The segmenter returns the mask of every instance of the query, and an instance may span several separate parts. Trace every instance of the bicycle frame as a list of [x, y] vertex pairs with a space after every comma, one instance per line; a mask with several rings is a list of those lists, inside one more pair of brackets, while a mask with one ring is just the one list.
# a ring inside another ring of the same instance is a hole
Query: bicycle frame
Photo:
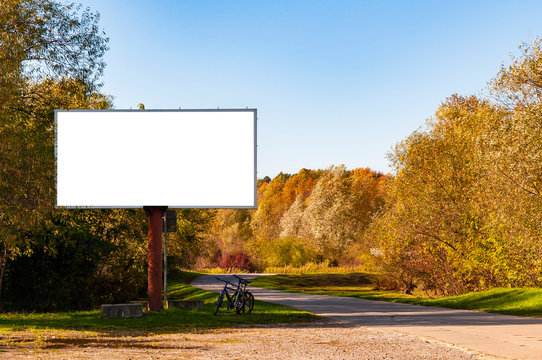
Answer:
[[[232, 275], [238, 279], [238, 283], [236, 285], [228, 281], [218, 278], [214, 278], [225, 283], [223, 288], [219, 295], [215, 308], [214, 315], [217, 315], [219, 309], [224, 301], [224, 297], [226, 297], [228, 301], [227, 312], [231, 309], [235, 309], [238, 314], [242, 311], [244, 313], [246, 309], [247, 299], [249, 299], [249, 306], [248, 313], [252, 312], [254, 298], [252, 294], [248, 292], [246, 288], [249, 281], [242, 278], [236, 275]], [[231, 295], [227, 290], [235, 292]]]
[[[239, 290], [239, 286], [238, 284], [235, 288], [236, 285], [228, 281], [217, 278], [215, 279], [225, 282], [224, 288], [222, 290], [217, 301], [216, 307], [215, 310], [215, 315], [217, 314], [218, 310], [221, 306], [225, 296], [228, 299], [227, 312], [231, 311], [230, 310], [230, 309], [235, 308], [236, 304], [238, 301], [238, 297], [236, 297], [236, 293], [237, 294]], [[231, 295], [228, 293], [228, 290], [235, 292]], [[227, 285], [231, 285], [231, 287], [229, 286]]]
[[[239, 280], [237, 285], [238, 289], [236, 303], [236, 313], [244, 312], [251, 313], [253, 308], [254, 302], [254, 298], [251, 292], [247, 291], [247, 286], [249, 283], [249, 281], [238, 276], [234, 274], [232, 275]], [[248, 310], [246, 307], [248, 304]]]

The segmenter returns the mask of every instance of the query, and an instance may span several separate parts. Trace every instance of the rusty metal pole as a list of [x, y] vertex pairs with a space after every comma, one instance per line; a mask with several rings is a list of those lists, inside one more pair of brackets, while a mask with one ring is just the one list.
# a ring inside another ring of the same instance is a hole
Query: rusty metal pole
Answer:
[[160, 311], [162, 306], [162, 299], [161, 295], [162, 291], [162, 218], [167, 208], [166, 206], [146, 206], [144, 209], [148, 217], [149, 230], [148, 235], [148, 311]]

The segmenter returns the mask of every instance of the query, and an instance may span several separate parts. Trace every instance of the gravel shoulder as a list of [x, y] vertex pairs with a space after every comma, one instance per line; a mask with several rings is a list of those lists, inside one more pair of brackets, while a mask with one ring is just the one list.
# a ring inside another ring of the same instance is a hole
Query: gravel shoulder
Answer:
[[480, 357], [450, 346], [401, 334], [384, 332], [368, 328], [345, 326], [331, 321], [307, 325], [281, 325], [209, 331], [193, 333], [158, 334], [122, 333], [96, 333], [48, 331], [38, 333], [22, 331], [0, 336], [0, 357], [15, 359], [200, 359], [350, 359], [479, 359]]

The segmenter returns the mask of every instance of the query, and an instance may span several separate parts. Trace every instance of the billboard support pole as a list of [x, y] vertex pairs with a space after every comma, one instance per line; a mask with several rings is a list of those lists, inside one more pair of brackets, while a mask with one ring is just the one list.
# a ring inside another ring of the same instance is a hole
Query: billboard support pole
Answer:
[[148, 237], [148, 311], [160, 311], [162, 307], [161, 295], [162, 291], [162, 218], [168, 206], [145, 206], [144, 209], [147, 215], [149, 228]]
[[163, 262], [164, 264], [163, 275], [164, 299], [164, 309], [168, 309], [167, 287], [167, 236], [168, 232], [166, 216], [164, 213], [163, 221], [164, 227], [163, 225], [164, 233], [164, 255]]

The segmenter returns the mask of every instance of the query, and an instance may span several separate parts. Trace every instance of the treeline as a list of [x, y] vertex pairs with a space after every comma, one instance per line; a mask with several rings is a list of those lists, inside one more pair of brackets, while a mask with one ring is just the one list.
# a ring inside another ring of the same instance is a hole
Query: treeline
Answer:
[[99, 15], [58, 1], [38, 0], [3, 0], [0, 9], [0, 308], [4, 310], [36, 310], [83, 309], [99, 303], [130, 300], [144, 293], [146, 277], [146, 217], [141, 211], [117, 210], [91, 211], [54, 209], [55, 200], [54, 109], [106, 109], [112, 106], [111, 98], [100, 93], [99, 79], [105, 66], [103, 55], [107, 48], [107, 39], [98, 27]]
[[[499, 286], [540, 286], [542, 281], [542, 104], [542, 52], [539, 41], [523, 47], [523, 54], [496, 76], [486, 97], [452, 95], [426, 124], [397, 145], [390, 155], [395, 175], [386, 175], [367, 169], [346, 170], [342, 165], [324, 170], [306, 170], [258, 180], [258, 210], [178, 210], [178, 231], [169, 237], [170, 268], [231, 268], [261, 271], [271, 267], [339, 266], [378, 271], [385, 275], [380, 285], [412, 292], [415, 288], [441, 294], [451, 294]], [[107, 38], [99, 29], [99, 15], [53, 0], [4, 0], [0, 9], [0, 306], [4, 310], [42, 310], [83, 309], [105, 302], [123, 302], [146, 295], [147, 223], [143, 210], [54, 210], [55, 181], [54, 164], [54, 109], [111, 109], [112, 98], [101, 93], [99, 80], [105, 66], [103, 55], [107, 49]]]
[[[52, 0], [3, 0], [0, 10], [0, 310], [45, 310], [86, 309], [103, 303], [124, 302], [146, 296], [147, 268], [147, 219], [143, 210], [72, 210], [55, 209], [55, 137], [54, 109], [108, 109], [112, 107], [112, 98], [101, 93], [99, 80], [105, 66], [103, 56], [107, 49], [108, 39], [99, 27], [99, 15], [78, 6]], [[193, 263], [197, 244], [213, 218], [215, 212], [186, 209], [178, 212], [179, 218], [178, 232], [170, 236], [169, 261], [173, 268]]]
[[294, 175], [280, 174], [273, 179], [262, 180], [259, 187], [259, 206], [257, 210], [219, 210], [213, 229], [207, 232], [207, 266], [236, 267], [261, 270], [275, 266], [301, 266], [310, 262], [344, 266], [362, 266], [382, 273], [381, 285], [410, 292], [416, 288], [438, 294], [454, 294], [496, 287], [542, 286], [542, 103], [542, 56], [541, 41], [521, 46], [522, 54], [492, 80], [486, 97], [453, 95], [444, 101], [427, 124], [396, 145], [389, 157], [396, 174], [384, 176], [367, 169], [345, 170], [343, 166], [315, 171], [305, 169]]
[[293, 266], [302, 266], [308, 263], [324, 263], [334, 266], [359, 264], [359, 240], [368, 227], [373, 216], [381, 210], [384, 204], [385, 190], [388, 177], [367, 169], [347, 170], [342, 166], [317, 171], [304, 169], [295, 175], [280, 174], [273, 179], [263, 179], [258, 182], [258, 210], [245, 210], [233, 209], [217, 210], [211, 226], [205, 233], [204, 241], [200, 245], [204, 249], [197, 265], [203, 267], [239, 268], [245, 270], [257, 270], [262, 271], [270, 267]]
[[389, 191], [386, 209], [371, 225], [371, 237], [382, 251], [379, 265], [396, 283], [408, 291], [416, 287], [446, 294], [458, 294], [466, 291], [499, 287], [542, 286], [542, 88], [542, 51], [539, 40], [531, 44], [522, 46], [522, 56], [515, 59], [511, 65], [503, 68], [491, 82], [488, 97], [464, 96], [453, 95], [440, 106], [425, 128], [415, 132], [396, 146], [390, 157], [397, 175]]

